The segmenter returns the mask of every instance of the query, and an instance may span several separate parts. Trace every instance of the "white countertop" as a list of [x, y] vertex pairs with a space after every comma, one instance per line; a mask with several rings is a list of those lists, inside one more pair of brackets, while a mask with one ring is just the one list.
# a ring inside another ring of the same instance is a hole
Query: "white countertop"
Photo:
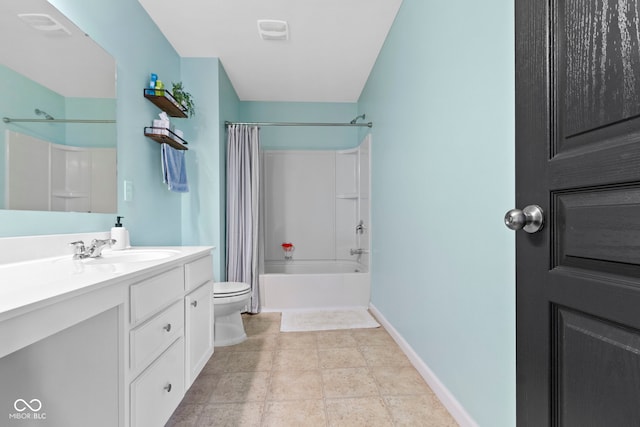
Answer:
[[[0, 321], [43, 306], [90, 291], [99, 287], [149, 274], [149, 270], [156, 269], [160, 270], [184, 263], [190, 258], [194, 259], [209, 254], [214, 247], [208, 246], [178, 246], [174, 247], [136, 247], [130, 250], [135, 251], [147, 250], [171, 252], [169, 257], [144, 261], [109, 263], [96, 263], [91, 260], [72, 260], [72, 255], [66, 255], [12, 263], [0, 264]], [[111, 249], [105, 249], [103, 252], [107, 257]], [[127, 250], [117, 252], [124, 254]]]

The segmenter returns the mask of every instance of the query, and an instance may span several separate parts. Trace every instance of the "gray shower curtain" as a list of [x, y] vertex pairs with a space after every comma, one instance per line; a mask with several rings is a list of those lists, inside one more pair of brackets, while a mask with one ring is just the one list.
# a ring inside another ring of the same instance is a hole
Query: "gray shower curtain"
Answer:
[[257, 126], [237, 125], [229, 125], [227, 129], [228, 135], [227, 158], [227, 200], [226, 223], [226, 240], [227, 280], [248, 283], [251, 287], [251, 298], [249, 312], [257, 314], [260, 310], [259, 292], [258, 283], [261, 251], [258, 249], [261, 243], [260, 232], [260, 154], [259, 129]]

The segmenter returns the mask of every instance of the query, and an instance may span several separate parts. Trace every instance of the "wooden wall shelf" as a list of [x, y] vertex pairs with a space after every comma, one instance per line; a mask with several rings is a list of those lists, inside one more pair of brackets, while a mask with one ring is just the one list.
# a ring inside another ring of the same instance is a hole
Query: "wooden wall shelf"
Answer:
[[149, 127], [144, 127], [144, 135], [148, 137], [161, 144], [164, 143], [168, 144], [174, 148], [180, 150], [189, 150], [186, 146], [188, 143], [183, 139], [167, 128]]
[[144, 97], [148, 99], [158, 107], [172, 117], [186, 118], [187, 116], [186, 111], [179, 104], [168, 90], [164, 89], [152, 89], [148, 88], [144, 90]]

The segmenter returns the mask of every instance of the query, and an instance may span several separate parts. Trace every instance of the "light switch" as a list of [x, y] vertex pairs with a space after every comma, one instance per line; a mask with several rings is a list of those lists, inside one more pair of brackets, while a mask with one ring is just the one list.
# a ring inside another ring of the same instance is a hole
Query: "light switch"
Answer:
[[128, 180], [124, 180], [124, 201], [132, 201], [133, 197], [133, 185], [132, 181]]

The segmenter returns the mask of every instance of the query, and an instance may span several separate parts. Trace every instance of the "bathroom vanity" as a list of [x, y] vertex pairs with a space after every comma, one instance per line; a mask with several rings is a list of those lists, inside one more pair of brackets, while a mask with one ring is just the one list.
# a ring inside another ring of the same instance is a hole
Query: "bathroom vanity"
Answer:
[[4, 264], [0, 264], [0, 425], [33, 426], [163, 426], [213, 353], [212, 247], [169, 247], [137, 248], [120, 251], [104, 250], [102, 258], [73, 260], [68, 243], [77, 240], [105, 237], [94, 233], [90, 235], [71, 235], [0, 239], [0, 250]]

